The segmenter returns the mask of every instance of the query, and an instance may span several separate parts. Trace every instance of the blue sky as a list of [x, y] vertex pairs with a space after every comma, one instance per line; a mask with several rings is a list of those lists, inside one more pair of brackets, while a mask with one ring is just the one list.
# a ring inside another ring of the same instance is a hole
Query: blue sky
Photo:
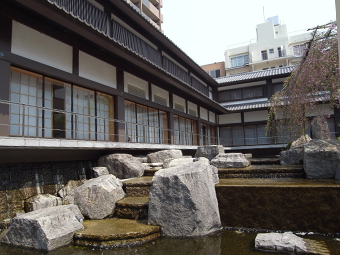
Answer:
[[256, 38], [256, 25], [264, 22], [266, 18], [278, 15], [281, 24], [286, 24], [288, 33], [303, 30], [301, 33], [305, 31], [309, 28], [324, 24], [336, 18], [335, 5], [335, 0], [312, 1], [308, 0], [286, 0], [282, 1], [264, 0], [241, 0], [237, 1], [219, 0], [212, 0], [208, 1], [198, 0], [163, 0], [163, 5], [162, 12], [164, 16], [164, 22], [162, 26], [165, 35], [169, 38], [197, 63], [201, 65], [217, 62], [224, 61], [224, 51], [228, 46], [239, 43], [248, 41]]

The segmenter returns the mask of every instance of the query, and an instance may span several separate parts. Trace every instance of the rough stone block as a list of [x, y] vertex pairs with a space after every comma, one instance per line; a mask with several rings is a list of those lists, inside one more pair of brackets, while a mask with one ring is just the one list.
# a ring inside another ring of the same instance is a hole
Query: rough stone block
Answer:
[[224, 153], [224, 149], [222, 145], [208, 145], [204, 146], [199, 146], [197, 149], [195, 156], [197, 158], [201, 157], [205, 157], [209, 159], [210, 160], [214, 159], [218, 154]]
[[242, 168], [250, 166], [250, 161], [244, 157], [245, 156], [241, 153], [221, 153], [223, 154], [219, 154], [212, 160], [211, 161], [211, 165], [212, 165], [218, 168]]
[[172, 158], [174, 159], [181, 158], [183, 155], [181, 150], [176, 150], [172, 149], [174, 150], [164, 150], [148, 154], [147, 157], [148, 164], [149, 163], [159, 163], [164, 161], [165, 159]]
[[202, 160], [186, 165], [159, 170], [154, 176], [149, 198], [149, 208], [148, 223], [152, 225], [160, 225], [163, 234], [167, 236], [202, 236], [213, 232], [219, 230], [221, 226], [214, 181], [211, 172], [210, 164], [206, 161]]
[[76, 204], [84, 216], [90, 219], [102, 219], [112, 215], [116, 206], [116, 202], [121, 199], [124, 198], [125, 194], [122, 188], [122, 182], [113, 175], [109, 175], [104, 175], [100, 177], [92, 179], [80, 186], [74, 190], [74, 204]]
[[74, 205], [66, 205], [64, 206], [59, 206], [42, 209], [21, 215], [12, 219], [10, 227], [6, 232], [5, 236], [2, 238], [1, 242], [14, 245], [41, 250], [49, 251], [71, 243], [73, 238], [73, 234], [77, 231], [83, 229], [83, 225], [79, 221], [84, 220], [78, 208]]
[[58, 197], [48, 194], [40, 194], [28, 199], [24, 202], [25, 211], [28, 212], [29, 212], [50, 207], [62, 205], [62, 199]]
[[148, 168], [148, 167], [144, 165], [138, 160], [136, 158], [129, 154], [110, 154], [112, 155], [103, 156], [99, 158], [98, 162], [98, 166], [106, 167], [109, 171], [109, 173], [114, 175], [115, 176], [120, 179], [124, 179], [143, 176], [142, 175], [144, 174], [144, 170]]

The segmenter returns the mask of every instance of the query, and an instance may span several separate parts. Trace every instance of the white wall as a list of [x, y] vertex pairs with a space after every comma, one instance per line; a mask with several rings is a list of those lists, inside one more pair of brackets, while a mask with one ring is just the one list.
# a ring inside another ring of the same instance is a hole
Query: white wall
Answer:
[[12, 34], [12, 53], [50, 66], [67, 72], [72, 73], [72, 64], [73, 52], [72, 47], [50, 37], [35, 30], [21, 24], [17, 22], [13, 21]]
[[198, 110], [197, 105], [193, 103], [188, 101], [187, 104], [188, 102], [188, 112], [190, 115], [190, 108], [193, 112], [194, 111], [197, 113], [193, 116], [197, 117], [198, 115]]
[[234, 114], [229, 114], [219, 115], [219, 124], [226, 124], [241, 123], [241, 113], [232, 113]]
[[87, 54], [81, 51], [79, 53], [79, 76], [108, 86], [113, 88], [117, 88], [116, 73], [116, 68], [113, 66], [107, 63]]
[[186, 104], [185, 99], [182, 98], [176, 95], [173, 95], [173, 107], [175, 110], [175, 104], [179, 104], [180, 105], [184, 108], [184, 112], [188, 112], [186, 110]]
[[214, 113], [210, 111], [209, 112], [209, 121], [215, 123], [216, 121], [216, 117], [215, 113]]
[[130, 84], [144, 90], [145, 96], [144, 98], [149, 99], [148, 84], [148, 82], [142, 79], [138, 78], [138, 77], [126, 72], [124, 72], [124, 91], [127, 92], [128, 92], [128, 84]]
[[154, 85], [152, 85], [152, 100], [154, 103], [154, 96], [156, 95], [160, 97], [165, 98], [166, 102], [166, 106], [169, 106], [169, 92], [165, 90]]
[[248, 122], [263, 121], [267, 120], [268, 114], [268, 110], [262, 110], [262, 111], [244, 112], [244, 122]]
[[200, 107], [200, 118], [204, 120], [208, 120], [208, 110], [202, 107]]

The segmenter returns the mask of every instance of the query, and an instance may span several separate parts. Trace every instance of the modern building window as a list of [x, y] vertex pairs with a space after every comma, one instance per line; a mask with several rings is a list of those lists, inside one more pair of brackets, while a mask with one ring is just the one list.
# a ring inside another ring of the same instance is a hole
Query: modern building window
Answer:
[[114, 140], [113, 105], [113, 97], [105, 94], [86, 89], [57, 80], [53, 79], [12, 67], [11, 74], [11, 100], [14, 104], [10, 105], [10, 135], [52, 138], [82, 139], [89, 140]]
[[268, 55], [267, 50], [262, 50], [264, 51], [261, 51], [262, 60], [267, 60], [268, 59]]
[[131, 142], [154, 143], [161, 144], [165, 144], [169, 142], [168, 135], [168, 128], [167, 113], [162, 111], [141, 105], [131, 102], [125, 100], [125, 110], [126, 132], [126, 141]]
[[215, 70], [207, 71], [208, 74], [213, 78], [217, 78], [221, 76], [220, 71], [220, 69]]
[[269, 49], [269, 53], [272, 54], [274, 53], [274, 49]]
[[181, 117], [180, 116], [174, 115], [174, 143], [177, 145], [198, 145], [198, 141], [197, 126], [196, 121]]
[[293, 52], [294, 56], [301, 56], [303, 55], [306, 48], [306, 45], [304, 44], [300, 44], [302, 45], [297, 45], [293, 46]]
[[244, 54], [244, 55], [237, 56], [235, 57], [231, 57], [230, 59], [231, 63], [231, 67], [240, 67], [245, 65], [249, 63], [249, 56], [248, 54]]
[[280, 47], [277, 48], [278, 52], [278, 57], [283, 57], [283, 55], [282, 48]]

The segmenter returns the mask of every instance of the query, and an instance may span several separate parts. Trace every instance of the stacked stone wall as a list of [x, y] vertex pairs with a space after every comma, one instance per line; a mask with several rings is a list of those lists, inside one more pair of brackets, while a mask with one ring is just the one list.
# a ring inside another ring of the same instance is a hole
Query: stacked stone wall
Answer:
[[87, 179], [89, 176], [90, 170], [97, 165], [96, 161], [73, 161], [71, 162], [49, 162], [29, 163], [7, 164], [0, 165], [0, 221], [4, 219], [14, 217], [16, 213], [24, 212], [24, 200], [38, 194], [46, 194], [57, 195], [58, 190], [62, 188], [69, 180], [76, 180]]

